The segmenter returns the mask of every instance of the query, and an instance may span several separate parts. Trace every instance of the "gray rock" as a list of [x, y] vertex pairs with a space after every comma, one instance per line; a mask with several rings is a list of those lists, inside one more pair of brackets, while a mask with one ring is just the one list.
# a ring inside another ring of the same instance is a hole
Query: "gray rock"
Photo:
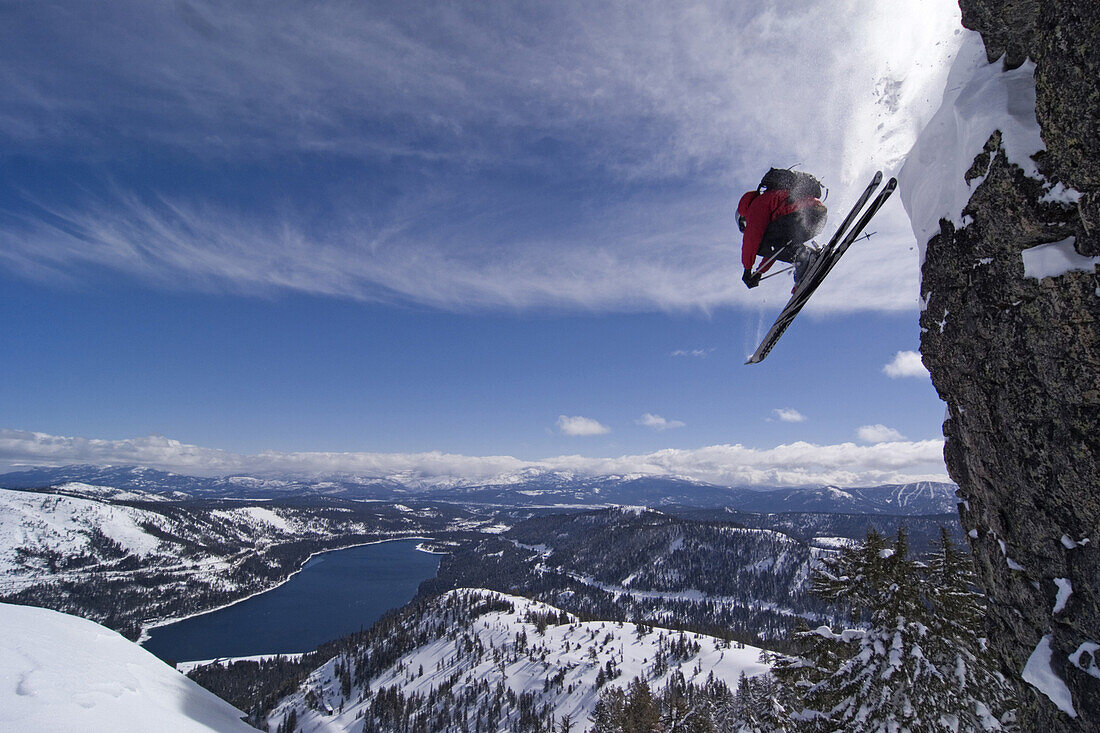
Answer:
[[[944, 424], [946, 465], [966, 504], [959, 508], [964, 529], [977, 531], [970, 543], [977, 570], [989, 598], [990, 641], [1006, 673], [1017, 678], [1042, 636], [1052, 636], [1053, 668], [1071, 690], [1077, 718], [1065, 714], [1031, 686], [1021, 684], [1022, 730], [1100, 730], [1100, 680], [1088, 672], [1090, 656], [1077, 667], [1068, 660], [1085, 642], [1100, 642], [1100, 325], [1100, 278], [1096, 272], [1075, 272], [1041, 280], [1023, 277], [1022, 249], [1075, 236], [1075, 247], [1081, 255], [1100, 255], [1100, 90], [1100, 2], [961, 0], [964, 23], [982, 33], [991, 62], [1004, 54], [1006, 66], [1018, 66], [1027, 57], [1037, 62], [1037, 115], [1048, 151], [1036, 157], [1043, 175], [1085, 194], [1080, 206], [1039, 202], [1045, 189], [1006, 159], [999, 134], [993, 134], [970, 173], [987, 175], [964, 211], [974, 222], [957, 231], [946, 220], [928, 245], [921, 290], [929, 305], [921, 315], [923, 360], [950, 415]], [[1069, 580], [1073, 590], [1064, 609], [1055, 614], [1056, 578]], [[1063, 535], [1080, 544], [1072, 550], [1062, 541]], [[984, 257], [990, 264], [974, 267]]]

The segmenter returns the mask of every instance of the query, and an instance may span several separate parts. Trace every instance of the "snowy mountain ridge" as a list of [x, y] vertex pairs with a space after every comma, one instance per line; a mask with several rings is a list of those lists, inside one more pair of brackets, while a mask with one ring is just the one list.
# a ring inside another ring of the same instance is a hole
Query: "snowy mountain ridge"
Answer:
[[439, 596], [414, 612], [404, 612], [397, 621], [401, 632], [333, 659], [312, 673], [296, 692], [279, 703], [266, 718], [272, 729], [292, 718], [301, 729], [329, 733], [386, 730], [389, 715], [398, 713], [415, 726], [422, 720], [430, 731], [514, 731], [569, 719], [582, 730], [588, 725], [603, 685], [623, 687], [638, 676], [657, 689], [679, 671], [687, 680], [701, 683], [710, 675], [734, 688], [742, 672], [751, 677], [769, 669], [760, 659], [760, 649], [707, 636], [617, 622], [585, 621], [552, 606], [521, 597], [480, 589], [458, 589]]
[[685, 519], [651, 510], [639, 512], [608, 509], [532, 517], [500, 535], [465, 539], [442, 558], [437, 575], [421, 584], [421, 596], [467, 587], [479, 587], [528, 596], [587, 618], [646, 621], [709, 633], [719, 629], [753, 645], [780, 638], [807, 617], [819, 623], [830, 611], [807, 593], [806, 581], [818, 555], [835, 547], [826, 543], [816, 547], [769, 528], [740, 527], [730, 523]]
[[[169, 513], [64, 494], [45, 494], [0, 489], [0, 585], [7, 593], [48, 578], [57, 579], [81, 572], [131, 572], [135, 558], [147, 567], [176, 568], [185, 560], [214, 575], [226, 571], [243, 548], [257, 549], [303, 537], [329, 536], [333, 529], [315, 518], [286, 508], [247, 506], [173, 512]], [[349, 531], [367, 531], [372, 528], [363, 523], [344, 528]], [[134, 492], [103, 492], [103, 496], [115, 499]]]

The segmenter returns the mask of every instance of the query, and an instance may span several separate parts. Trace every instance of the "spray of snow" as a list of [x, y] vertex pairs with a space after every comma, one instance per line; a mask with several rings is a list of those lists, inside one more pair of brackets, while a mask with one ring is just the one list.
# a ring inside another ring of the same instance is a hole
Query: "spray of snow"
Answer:
[[1030, 177], [1042, 180], [1032, 155], [1044, 148], [1035, 114], [1034, 63], [1028, 62], [1014, 70], [1004, 71], [1001, 61], [987, 64], [984, 45], [978, 33], [968, 31], [948, 77], [941, 107], [917, 139], [899, 175], [900, 194], [919, 246], [922, 266], [928, 240], [939, 232], [940, 219], [951, 221], [958, 229], [966, 225], [962, 212], [974, 191], [983, 180], [983, 175], [967, 183], [965, 175], [993, 133], [999, 130], [1007, 157]]

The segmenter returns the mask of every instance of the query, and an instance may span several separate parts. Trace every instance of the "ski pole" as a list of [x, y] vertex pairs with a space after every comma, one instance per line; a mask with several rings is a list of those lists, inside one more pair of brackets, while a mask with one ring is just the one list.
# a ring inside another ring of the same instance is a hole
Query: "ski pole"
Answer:
[[783, 246], [777, 249], [776, 253], [769, 258], [762, 262], [757, 271], [757, 275], [764, 271], [776, 261], [780, 253], [782, 253], [791, 243], [789, 242]]
[[761, 281], [767, 279], [794, 269], [794, 264], [789, 266], [775, 272], [769, 274], [760, 278]]

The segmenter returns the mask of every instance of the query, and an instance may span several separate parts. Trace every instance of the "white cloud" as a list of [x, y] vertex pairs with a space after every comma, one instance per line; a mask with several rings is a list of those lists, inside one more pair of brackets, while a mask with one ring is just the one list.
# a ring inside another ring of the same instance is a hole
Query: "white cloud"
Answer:
[[584, 436], [599, 435], [609, 433], [610, 429], [597, 421], [586, 417], [578, 416], [571, 416], [560, 415], [557, 421], [557, 425], [562, 434], [570, 436]]
[[873, 445], [790, 443], [763, 450], [739, 445], [716, 445], [693, 449], [666, 449], [647, 454], [600, 458], [571, 455], [528, 461], [508, 456], [467, 456], [434, 452], [402, 454], [331, 452], [266, 452], [250, 455], [186, 444], [159, 436], [114, 441], [0, 429], [0, 462], [38, 465], [55, 465], [75, 463], [139, 465], [198, 475], [252, 474], [262, 476], [311, 475], [341, 473], [365, 477], [391, 478], [416, 486], [462, 483], [509, 482], [532, 472], [556, 471], [585, 476], [619, 475], [672, 476], [730, 486], [749, 485], [812, 485], [863, 486], [924, 480], [948, 481], [942, 457], [943, 440], [878, 443]]
[[[26, 207], [0, 221], [0, 265], [27, 274], [59, 273], [79, 277], [90, 263], [171, 287], [214, 288], [249, 292], [286, 289], [348, 298], [410, 300], [447, 308], [548, 306], [630, 310], [752, 306], [790, 285], [780, 277], [751, 292], [741, 286], [731, 209], [734, 193], [753, 186], [766, 166], [801, 163], [829, 183], [834, 223], [872, 168], [893, 169], [930, 113], [956, 45], [959, 11], [953, 0], [812, 2], [782, 14], [765, 5], [721, 2], [551, 3], [506, 7], [439, 3], [395, 15], [368, 3], [323, 2], [254, 8], [205, 0], [169, 3], [116, 0], [108, 13], [74, 4], [18, 9], [0, 31], [0, 148], [111, 161], [138, 147], [189, 161], [211, 161], [219, 172], [255, 167], [277, 182], [278, 160], [325, 158], [393, 168], [416, 183], [394, 182], [395, 200], [369, 205], [378, 186], [333, 181], [323, 197], [330, 212], [292, 200], [236, 202], [177, 185], [157, 196], [123, 188], [105, 197]], [[874, 246], [855, 245], [808, 307], [820, 311], [913, 309], [917, 294], [916, 254], [906, 254], [913, 238], [901, 207], [890, 206], [877, 219]], [[609, 195], [557, 200], [553, 217], [538, 213], [555, 181], [579, 176]], [[548, 181], [510, 197], [488, 186], [504, 165], [515, 180]]]
[[857, 430], [857, 436], [860, 441], [868, 443], [900, 442], [907, 439], [901, 433], [894, 429], [881, 424], [862, 426]]
[[686, 423], [676, 420], [668, 420], [661, 416], [649, 413], [645, 413], [640, 419], [636, 420], [636, 424], [651, 428], [660, 431], [673, 428], [683, 427]]
[[797, 423], [806, 421], [807, 418], [798, 411], [792, 408], [778, 408], [773, 410], [773, 414], [781, 421], [786, 422]]
[[706, 349], [697, 349], [687, 350], [681, 349], [675, 350], [670, 353], [671, 356], [676, 357], [686, 356], [698, 358], [704, 358], [715, 350], [714, 348], [708, 348]]
[[882, 371], [892, 378], [912, 377], [929, 378], [929, 372], [923, 364], [919, 353], [914, 351], [897, 351], [892, 362], [885, 365]]

